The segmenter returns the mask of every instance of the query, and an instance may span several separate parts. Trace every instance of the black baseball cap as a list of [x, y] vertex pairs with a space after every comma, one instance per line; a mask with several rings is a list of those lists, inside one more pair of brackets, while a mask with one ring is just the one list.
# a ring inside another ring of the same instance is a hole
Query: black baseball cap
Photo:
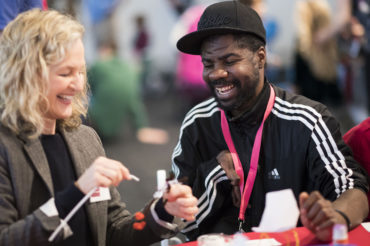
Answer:
[[261, 39], [266, 44], [266, 33], [261, 19], [257, 13], [251, 8], [244, 4], [237, 1], [226, 1], [213, 4], [207, 7], [204, 11], [198, 23], [197, 31], [195, 31], [184, 36], [177, 42], [177, 48], [182, 52], [199, 56], [202, 43], [208, 36], [214, 35], [240, 33], [252, 34]]

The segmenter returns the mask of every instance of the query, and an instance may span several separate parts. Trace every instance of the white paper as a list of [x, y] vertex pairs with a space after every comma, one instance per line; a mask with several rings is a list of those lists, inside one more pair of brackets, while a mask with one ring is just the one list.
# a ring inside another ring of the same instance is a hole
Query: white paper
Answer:
[[299, 208], [298, 210], [297, 202], [291, 189], [287, 189], [283, 190], [266, 193], [266, 202], [265, 207], [259, 227], [253, 227], [252, 230], [256, 232], [280, 232], [284, 231], [289, 230], [296, 227], [299, 215]]
[[361, 224], [369, 233], [370, 231], [370, 222], [365, 222]]
[[112, 199], [110, 193], [109, 188], [105, 187], [98, 187], [95, 191], [91, 196], [90, 199], [90, 203], [98, 202], [108, 200]]
[[248, 240], [244, 245], [248, 246], [250, 245], [267, 246], [272, 246], [283, 245], [275, 239], [271, 238], [267, 238], [269, 239], [262, 239]]
[[51, 198], [44, 204], [40, 207], [40, 209], [43, 213], [49, 217], [56, 216], [58, 215], [58, 212], [55, 203], [54, 198]]

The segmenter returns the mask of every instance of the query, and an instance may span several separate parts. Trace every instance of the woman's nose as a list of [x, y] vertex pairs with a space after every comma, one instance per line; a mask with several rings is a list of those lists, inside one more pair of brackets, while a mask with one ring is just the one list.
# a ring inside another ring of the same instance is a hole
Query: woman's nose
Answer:
[[78, 92], [83, 90], [85, 81], [85, 77], [83, 73], [77, 73], [74, 77], [72, 83], [71, 81], [71, 85], [70, 86], [74, 89], [72, 90], [78, 91]]

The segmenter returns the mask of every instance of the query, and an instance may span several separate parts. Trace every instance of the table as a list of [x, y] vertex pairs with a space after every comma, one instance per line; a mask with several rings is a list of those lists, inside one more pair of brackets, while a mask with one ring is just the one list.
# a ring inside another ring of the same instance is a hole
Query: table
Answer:
[[[284, 245], [296, 245], [294, 246], [303, 245], [317, 245], [321, 244], [322, 245], [326, 243], [316, 239], [314, 234], [312, 234], [309, 230], [304, 227], [299, 227], [285, 232], [277, 233], [262, 233], [250, 232], [245, 234], [250, 240], [255, 239], [273, 238], [275, 239]], [[363, 246], [370, 245], [370, 233], [361, 225], [360, 225], [349, 232], [349, 243], [355, 245]], [[180, 245], [182, 246], [197, 246], [197, 241], [193, 241], [186, 243]]]

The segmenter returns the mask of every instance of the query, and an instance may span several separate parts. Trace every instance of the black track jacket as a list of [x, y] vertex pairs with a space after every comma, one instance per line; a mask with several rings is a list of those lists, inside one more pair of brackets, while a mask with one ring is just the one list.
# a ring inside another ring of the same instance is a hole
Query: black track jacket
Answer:
[[[264, 209], [266, 192], [291, 188], [297, 200], [299, 195], [302, 191], [310, 192], [314, 190], [320, 191], [325, 198], [333, 201], [348, 189], [357, 188], [368, 192], [367, 174], [357, 162], [352, 158], [350, 149], [342, 140], [339, 124], [333, 116], [324, 105], [304, 97], [290, 93], [273, 85], [276, 95], [275, 102], [272, 110], [264, 125], [258, 169], [249, 204], [246, 211], [243, 229], [249, 231], [252, 226], [258, 226]], [[227, 146], [222, 133], [220, 121], [220, 109], [216, 100], [212, 98], [199, 104], [188, 112], [182, 124], [178, 143], [174, 150], [172, 157], [172, 168], [178, 179], [186, 176], [195, 196], [199, 199], [198, 205], [199, 209], [195, 222], [190, 222], [182, 232], [191, 240], [195, 240], [198, 235], [214, 232], [235, 233], [238, 229], [238, 214], [239, 208], [234, 207], [231, 200], [231, 184], [223, 170], [216, 160], [216, 156], [223, 150], [227, 150]], [[270, 87], [266, 81], [263, 89], [252, 109], [237, 119], [228, 119], [231, 134], [245, 173], [245, 181], [248, 174], [252, 148], [256, 132], [262, 120], [270, 92]]]

